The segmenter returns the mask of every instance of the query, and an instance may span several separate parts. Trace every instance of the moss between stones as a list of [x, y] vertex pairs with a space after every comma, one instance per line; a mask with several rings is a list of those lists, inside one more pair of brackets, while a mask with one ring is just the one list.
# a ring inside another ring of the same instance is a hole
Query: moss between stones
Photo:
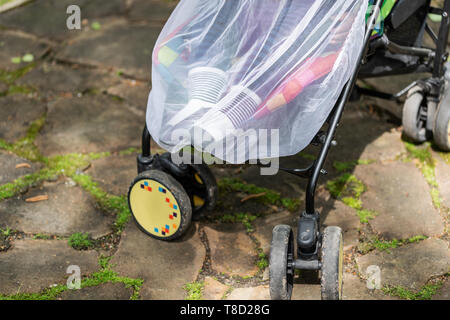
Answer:
[[[133, 288], [133, 294], [130, 299], [135, 300], [139, 299], [141, 288], [144, 280], [140, 279], [135, 279], [127, 277], [122, 277], [112, 270], [112, 266], [110, 263], [110, 257], [100, 257], [99, 260], [100, 270], [81, 280], [81, 289], [88, 287], [98, 286], [107, 283], [123, 283], [128, 288]], [[0, 300], [54, 300], [64, 292], [70, 289], [65, 285], [57, 285], [52, 287], [44, 289], [44, 290], [38, 293], [19, 293], [11, 295], [4, 295], [0, 294]]]
[[416, 164], [421, 171], [425, 179], [431, 188], [430, 193], [432, 200], [433, 204], [435, 208], [440, 209], [442, 205], [442, 201], [439, 192], [438, 188], [438, 184], [436, 180], [435, 170], [436, 162], [432, 155], [431, 150], [431, 143], [426, 143], [423, 148], [419, 148], [413, 144], [405, 141], [404, 143], [407, 150], [408, 154], [407, 160], [417, 159]]
[[249, 213], [234, 213], [232, 214], [225, 214], [217, 218], [218, 221], [224, 223], [241, 223], [245, 226], [248, 233], [252, 233], [254, 230], [254, 226], [253, 228], [252, 222], [257, 219], [258, 215], [253, 215]]
[[203, 293], [204, 287], [204, 282], [202, 281], [195, 281], [197, 282], [188, 283], [183, 287], [184, 289], [187, 293], [186, 300], [202, 300]]
[[428, 239], [428, 236], [419, 235], [410, 238], [401, 240], [395, 239], [388, 241], [380, 239], [376, 236], [372, 237], [369, 241], [363, 242], [358, 245], [358, 249], [361, 253], [365, 254], [373, 250], [386, 251], [387, 253], [391, 253], [390, 249], [394, 249], [404, 245], [414, 243]]
[[359, 180], [353, 175], [349, 173], [345, 173], [337, 178], [333, 180], [327, 182], [326, 187], [327, 189], [334, 198], [341, 200], [345, 204], [350, 207], [356, 210], [356, 211], [361, 223], [367, 223], [377, 215], [376, 211], [364, 209], [361, 199], [362, 194], [367, 190], [366, 186]]
[[263, 195], [255, 199], [265, 204], [277, 205], [282, 206], [286, 209], [292, 212], [298, 210], [300, 203], [300, 199], [296, 199], [281, 197], [280, 193], [269, 189], [250, 184], [238, 178], [223, 178], [218, 181], [218, 187], [221, 192], [228, 192], [232, 191], [239, 192], [243, 192], [249, 194], [259, 194]]
[[93, 247], [93, 242], [89, 239], [89, 235], [86, 233], [75, 233], [70, 236], [68, 240], [68, 244], [73, 248], [77, 250], [86, 250]]
[[352, 170], [356, 165], [367, 165], [376, 162], [376, 160], [372, 160], [371, 159], [367, 160], [358, 160], [347, 162], [334, 161], [333, 163], [333, 167], [339, 172], [343, 172]]
[[435, 284], [428, 284], [422, 287], [419, 291], [415, 292], [409, 290], [403, 287], [399, 286], [388, 286], [381, 289], [385, 294], [397, 297], [408, 300], [430, 300], [443, 285], [442, 281]]

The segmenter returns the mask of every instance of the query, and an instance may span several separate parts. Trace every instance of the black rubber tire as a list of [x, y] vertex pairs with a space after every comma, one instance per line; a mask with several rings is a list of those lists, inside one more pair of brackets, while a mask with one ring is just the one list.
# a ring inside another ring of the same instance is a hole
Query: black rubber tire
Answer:
[[[196, 173], [201, 180], [202, 181], [201, 185], [193, 175], [192, 179], [193, 185], [188, 186], [184, 186], [191, 200], [193, 211], [193, 216], [192, 218], [195, 222], [205, 216], [205, 214], [213, 210], [216, 204], [218, 195], [218, 188], [217, 183], [215, 177], [208, 166], [205, 164], [194, 164], [189, 166], [193, 169], [191, 171], [194, 176]], [[205, 204], [198, 206], [195, 205], [194, 196], [201, 197]], [[184, 185], [182, 180], [181, 183]]]
[[289, 262], [293, 262], [294, 256], [294, 238], [292, 228], [287, 225], [278, 225], [273, 230], [271, 248], [270, 252], [269, 271], [270, 295], [272, 300], [290, 300], [292, 295], [294, 275], [295, 270], [291, 267], [289, 267]]
[[426, 121], [423, 121], [420, 116], [420, 112], [422, 108], [424, 97], [423, 90], [419, 86], [415, 86], [408, 92], [408, 96], [405, 102], [403, 109], [402, 123], [403, 125], [404, 134], [415, 143], [424, 143], [427, 139]]
[[[128, 202], [129, 208], [135, 222], [141, 231], [150, 236], [158, 240], [169, 241], [179, 238], [184, 235], [191, 224], [192, 216], [192, 209], [190, 200], [188, 195], [181, 184], [174, 178], [170, 175], [159, 170], [151, 170], [140, 173], [134, 180], [129, 188], [128, 197]], [[130, 194], [134, 185], [136, 185], [139, 181], [147, 179], [157, 181], [168, 189], [173, 195], [177, 201], [180, 208], [181, 216], [181, 221], [178, 229], [171, 237], [159, 237], [149, 232], [141, 225], [134, 215], [132, 206], [130, 202]]]
[[343, 274], [343, 240], [341, 227], [328, 227], [324, 230], [321, 251], [321, 261], [322, 265], [321, 272], [321, 294], [322, 300], [342, 300]]
[[447, 88], [439, 104], [436, 114], [433, 132], [434, 141], [440, 150], [447, 152], [450, 152], [450, 89]]

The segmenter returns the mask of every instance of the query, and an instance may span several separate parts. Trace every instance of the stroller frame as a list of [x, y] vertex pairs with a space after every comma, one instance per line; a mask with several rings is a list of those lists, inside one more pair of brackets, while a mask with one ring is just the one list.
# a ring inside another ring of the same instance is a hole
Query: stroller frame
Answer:
[[[400, 46], [390, 41], [386, 35], [376, 40], [370, 40], [384, 0], [376, 0], [373, 12], [366, 25], [364, 44], [358, 58], [358, 63], [355, 67], [355, 71], [344, 87], [339, 98], [327, 120], [328, 126], [327, 131], [320, 131], [312, 141], [311, 144], [322, 146], [318, 156], [309, 167], [301, 169], [279, 169], [309, 180], [307, 182], [305, 209], [301, 212], [298, 224], [297, 243], [297, 260], [291, 252], [287, 260], [288, 273], [295, 269], [306, 270], [321, 270], [322, 266], [319, 254], [319, 250], [322, 244], [322, 234], [320, 230], [320, 215], [315, 206], [315, 195], [319, 176], [328, 174], [323, 167], [331, 146], [336, 145], [334, 138], [344, 110], [345, 106], [355, 89], [361, 94], [392, 100], [396, 100], [414, 86], [419, 85], [426, 91], [428, 100], [438, 101], [444, 85], [445, 63], [448, 57], [446, 50], [450, 22], [449, 18], [450, 8], [450, 0], [445, 0], [443, 9], [429, 7], [429, 13], [437, 14], [442, 17], [439, 33], [437, 37], [428, 25], [424, 28], [436, 44], [436, 49]], [[425, 63], [423, 59], [413, 68], [405, 68], [395, 74], [427, 72], [432, 72], [432, 77], [426, 80], [416, 81], [397, 94], [391, 94], [357, 87], [356, 83], [361, 66], [365, 61], [368, 53], [375, 49], [381, 47], [391, 52], [428, 59]], [[137, 158], [138, 170], [139, 174], [147, 170], [158, 169], [181, 177], [185, 171], [183, 164], [178, 166], [172, 163], [168, 159], [151, 154], [150, 146], [151, 136], [146, 125], [142, 135], [142, 152]]]

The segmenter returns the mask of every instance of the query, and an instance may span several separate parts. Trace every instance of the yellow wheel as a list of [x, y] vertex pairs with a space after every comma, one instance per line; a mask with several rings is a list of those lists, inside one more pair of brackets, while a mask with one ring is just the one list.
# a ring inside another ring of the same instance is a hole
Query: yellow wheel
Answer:
[[129, 190], [128, 197], [129, 207], [134, 219], [141, 230], [152, 237], [162, 240], [172, 240], [178, 238], [183, 235], [191, 223], [192, 213], [192, 209], [189, 197], [180, 183], [171, 176], [159, 170], [149, 170], [138, 175], [131, 185]]

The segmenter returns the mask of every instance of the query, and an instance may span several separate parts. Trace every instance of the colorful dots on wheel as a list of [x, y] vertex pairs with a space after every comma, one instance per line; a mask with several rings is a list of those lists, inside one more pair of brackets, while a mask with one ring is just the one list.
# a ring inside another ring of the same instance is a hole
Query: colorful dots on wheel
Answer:
[[141, 188], [146, 190], [152, 192], [152, 188], [150, 187], [148, 182], [144, 182], [144, 184], [141, 184]]

